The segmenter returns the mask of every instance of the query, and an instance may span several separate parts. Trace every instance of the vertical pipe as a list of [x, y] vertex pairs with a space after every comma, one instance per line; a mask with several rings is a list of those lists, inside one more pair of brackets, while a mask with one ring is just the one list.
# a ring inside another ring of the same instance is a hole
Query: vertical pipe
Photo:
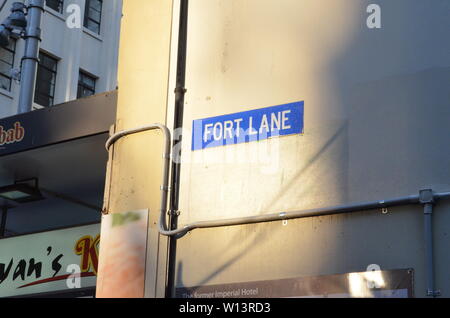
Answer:
[[431, 296], [433, 297], [437, 296], [437, 292], [435, 291], [434, 280], [434, 271], [433, 248], [433, 238], [432, 223], [433, 203], [425, 203], [424, 206], [424, 224], [425, 246], [426, 268], [427, 290], [427, 296]]
[[[182, 139], [181, 130], [183, 126], [184, 104], [184, 99], [186, 91], [185, 85], [186, 69], [187, 41], [188, 15], [189, 0], [181, 0], [180, 7], [178, 45], [177, 68], [175, 96], [174, 128], [173, 153], [171, 182], [170, 205], [170, 217], [169, 221], [171, 231], [178, 227], [178, 217], [179, 201], [181, 160], [181, 147]], [[169, 237], [167, 275], [166, 299], [172, 297], [174, 292], [175, 280], [176, 254], [176, 237]]]
[[41, 20], [44, 9], [44, 0], [30, 0], [30, 3], [28, 7], [28, 12], [27, 25], [25, 37], [25, 53], [22, 59], [21, 81], [18, 112], [19, 114], [31, 111], [33, 102], [35, 87], [36, 73], [38, 62], [39, 46], [41, 39]]
[[4, 238], [6, 233], [6, 226], [7, 216], [8, 208], [5, 206], [3, 206], [2, 209], [2, 214], [0, 226], [0, 238]]

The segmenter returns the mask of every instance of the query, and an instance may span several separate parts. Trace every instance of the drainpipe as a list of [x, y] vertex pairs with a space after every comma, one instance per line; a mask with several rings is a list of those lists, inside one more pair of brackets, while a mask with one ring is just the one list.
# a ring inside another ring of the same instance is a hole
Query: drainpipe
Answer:
[[19, 103], [18, 112], [19, 114], [29, 112], [32, 110], [33, 101], [35, 88], [36, 74], [38, 63], [39, 46], [41, 39], [41, 18], [44, 11], [44, 0], [30, 0], [28, 8], [28, 13], [26, 33], [24, 37], [25, 39], [25, 54], [22, 59], [21, 78], [21, 83]]
[[[172, 160], [170, 189], [171, 188], [170, 196], [169, 219], [170, 229], [174, 230], [178, 228], [179, 205], [181, 158], [181, 150], [183, 121], [184, 107], [184, 99], [186, 91], [185, 85], [186, 69], [187, 41], [188, 15], [189, 0], [181, 0], [180, 7], [179, 25], [178, 46], [177, 70], [175, 94], [174, 131], [173, 148], [177, 153], [172, 152], [173, 156]], [[176, 265], [176, 259], [177, 237], [169, 237], [167, 270], [166, 293], [166, 298], [170, 298], [174, 296], [175, 277]]]
[[425, 248], [426, 268], [427, 290], [427, 296], [434, 297], [440, 296], [440, 291], [435, 289], [434, 281], [435, 279], [434, 270], [433, 239], [432, 216], [433, 212], [434, 200], [434, 195], [432, 190], [427, 189], [421, 191], [419, 196], [420, 202], [424, 207], [424, 236]]

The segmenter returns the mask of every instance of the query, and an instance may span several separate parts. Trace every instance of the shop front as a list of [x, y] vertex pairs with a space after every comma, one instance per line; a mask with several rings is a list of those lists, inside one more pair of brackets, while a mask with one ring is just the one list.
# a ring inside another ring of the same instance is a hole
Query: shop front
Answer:
[[4, 297], [22, 296], [35, 297], [93, 297], [96, 284], [96, 276], [98, 263], [99, 231], [99, 225], [97, 223], [89, 225], [58, 230], [8, 238], [0, 240], [0, 248], [2, 252], [0, 256], [0, 295]]
[[0, 235], [0, 297], [93, 297], [95, 293], [100, 234], [100, 225], [106, 169], [108, 155], [104, 146], [115, 119], [117, 92], [110, 92], [17, 116], [0, 119], [0, 206], [1, 212]]

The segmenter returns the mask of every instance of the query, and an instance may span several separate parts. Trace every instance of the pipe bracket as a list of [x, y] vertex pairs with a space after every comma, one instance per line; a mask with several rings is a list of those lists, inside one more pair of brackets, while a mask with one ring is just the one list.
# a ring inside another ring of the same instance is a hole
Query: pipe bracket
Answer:
[[168, 215], [174, 217], [174, 216], [176, 217], [180, 216], [181, 212], [177, 210], [178, 211], [174, 211], [170, 210], [172, 211], [168, 211]]
[[422, 204], [432, 204], [435, 202], [434, 198], [434, 194], [432, 190], [430, 189], [424, 189], [419, 192], [419, 202]]
[[185, 94], [187, 91], [187, 89], [183, 87], [176, 87], [174, 91], [175, 94]]

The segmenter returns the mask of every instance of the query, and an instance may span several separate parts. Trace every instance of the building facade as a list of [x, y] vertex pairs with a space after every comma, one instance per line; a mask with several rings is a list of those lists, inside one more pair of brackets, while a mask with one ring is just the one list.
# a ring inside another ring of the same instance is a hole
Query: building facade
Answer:
[[[92, 95], [117, 89], [117, 64], [122, 1], [118, 0], [109, 1], [99, 0], [46, 0], [41, 26], [42, 32], [35, 95], [33, 109], [44, 108]], [[11, 72], [17, 74], [20, 67], [25, 45], [25, 41], [21, 39], [11, 41], [9, 48], [0, 48], [0, 117], [7, 117], [17, 114], [20, 85]], [[0, 20], [4, 20], [8, 16], [13, 0], [8, 0], [0, 15]]]
[[[36, 80], [33, 111], [18, 115], [20, 84], [17, 80], [25, 45], [24, 39], [12, 39], [7, 47], [0, 49], [0, 186], [4, 190], [0, 199], [0, 297], [89, 297], [95, 295], [101, 212], [108, 155], [104, 147], [115, 118], [117, 89], [117, 64], [122, 4], [122, 0], [46, 0], [41, 26], [42, 31]], [[81, 284], [71, 289], [67, 284], [67, 276], [72, 266], [81, 272]], [[26, 187], [36, 194], [33, 199], [24, 201], [15, 196]], [[13, 0], [7, 0], [0, 14], [2, 22], [9, 14]]]
[[[189, 1], [145, 0], [124, 0], [117, 95], [106, 93], [2, 120], [0, 138], [10, 131], [12, 143], [0, 147], [0, 194], [25, 183], [41, 190], [44, 199], [25, 204], [1, 200], [3, 232], [7, 234], [0, 242], [0, 248], [12, 250], [0, 256], [0, 275], [9, 280], [0, 284], [0, 296], [42, 294], [68, 292], [64, 281], [48, 281], [49, 276], [64, 277], [72, 262], [79, 262], [91, 296], [111, 297], [450, 297], [449, 211], [450, 183], [449, 119], [450, 47], [448, 40], [450, 5], [446, 0], [435, 0], [432, 5], [420, 0], [337, 0], [328, 2], [312, 0], [195, 0]], [[115, 87], [115, 69], [107, 65], [118, 53], [101, 46], [110, 30], [99, 18], [100, 6], [118, 2], [83, 1], [80, 12], [90, 12], [81, 29], [57, 29], [58, 14], [46, 12], [47, 34], [61, 40], [42, 44], [38, 104], [55, 104]], [[81, 231], [68, 231], [66, 248], [57, 249], [58, 227], [89, 226]], [[161, 131], [144, 132], [143, 126], [161, 129], [174, 127], [171, 140]], [[39, 237], [19, 235], [44, 230], [47, 234]], [[187, 32], [187, 52], [183, 52], [182, 33]], [[41, 277], [31, 260], [42, 262]], [[31, 270], [12, 260], [18, 260], [17, 252]], [[37, 249], [28, 254], [26, 239]], [[98, 254], [100, 219], [102, 255]], [[59, 1], [48, 1], [58, 12]], [[55, 261], [63, 268], [51, 271]], [[144, 22], [147, 30], [158, 30], [141, 34]], [[57, 259], [63, 253], [70, 259]]]
[[[338, 0], [334, 1], [296, 0], [197, 0], [189, 2], [186, 56], [177, 57], [178, 4], [173, 8], [165, 1], [150, 1], [144, 8], [129, 0], [124, 3], [123, 35], [125, 45], [120, 48], [117, 130], [126, 130], [157, 122], [174, 128], [175, 96], [186, 89], [183, 113], [183, 141], [174, 148], [172, 155], [178, 157], [181, 148], [180, 178], [170, 184], [170, 191], [179, 184], [178, 204], [167, 207], [173, 217], [178, 216], [178, 237], [173, 237], [168, 267], [166, 261], [167, 242], [158, 225], [162, 168], [163, 139], [161, 133], [149, 132], [127, 137], [115, 144], [110, 176], [109, 211], [111, 215], [148, 209], [150, 213], [147, 241], [147, 258], [138, 268], [146, 267], [145, 282], [136, 269], [136, 291], [147, 297], [164, 297], [165, 277], [172, 277], [173, 294], [179, 297], [412, 297], [450, 296], [448, 236], [450, 183], [448, 135], [450, 62], [448, 35], [450, 17], [449, 2], [439, 0], [428, 3], [418, 0]], [[116, 265], [113, 254], [110, 260], [100, 257], [98, 296], [124, 295], [116, 276], [108, 275]], [[158, 42], [158, 47], [134, 44], [133, 35], [147, 15], [152, 17], [148, 27], [161, 32], [148, 34], [146, 43]], [[176, 63], [186, 60], [186, 76], [184, 86], [174, 77], [183, 72]], [[245, 129], [254, 127], [244, 141], [234, 132], [239, 123]], [[280, 113], [290, 112], [284, 128], [279, 126]], [[147, 48], [145, 62], [136, 58], [144, 54], [139, 48]], [[179, 130], [172, 137], [179, 141]], [[102, 233], [102, 245], [108, 239]]]

